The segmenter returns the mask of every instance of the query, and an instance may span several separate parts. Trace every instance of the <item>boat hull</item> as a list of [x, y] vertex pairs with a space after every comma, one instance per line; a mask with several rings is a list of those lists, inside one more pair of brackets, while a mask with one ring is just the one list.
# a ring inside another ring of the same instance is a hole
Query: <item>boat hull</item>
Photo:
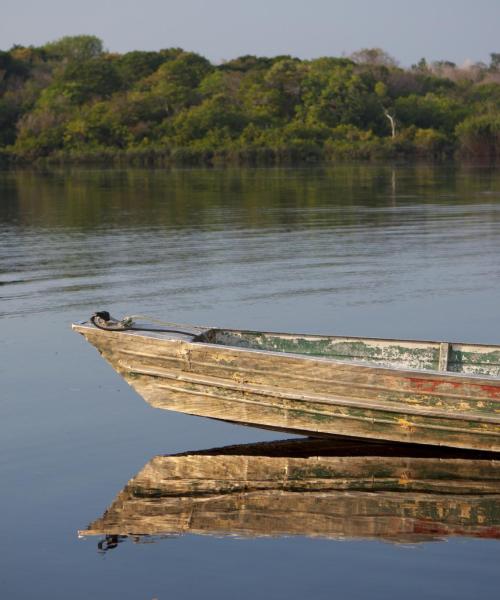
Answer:
[[76, 325], [75, 329], [81, 333], [148, 403], [155, 407], [232, 422], [319, 436], [336, 435], [495, 451], [500, 451], [500, 378], [382, 367], [290, 354], [196, 342], [195, 336], [169, 335], [152, 335], [137, 331], [104, 331], [89, 325]]

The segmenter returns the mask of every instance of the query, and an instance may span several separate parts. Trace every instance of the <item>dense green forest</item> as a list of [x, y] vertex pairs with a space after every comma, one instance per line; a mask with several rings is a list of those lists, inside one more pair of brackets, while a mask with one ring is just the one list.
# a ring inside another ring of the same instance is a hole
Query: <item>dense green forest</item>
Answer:
[[500, 53], [492, 53], [490, 64], [476, 63], [461, 67], [445, 60], [428, 64], [424, 59], [407, 69], [400, 68], [392, 57], [380, 49], [363, 49], [349, 57], [302, 60], [289, 56], [264, 57], [244, 56], [215, 65], [200, 55], [177, 48], [119, 54], [105, 51], [102, 42], [92, 35], [66, 37], [39, 47], [16, 46], [0, 53], [0, 163], [48, 162], [158, 164], [280, 164], [348, 159], [407, 158], [440, 159], [458, 157], [492, 160], [500, 156]]

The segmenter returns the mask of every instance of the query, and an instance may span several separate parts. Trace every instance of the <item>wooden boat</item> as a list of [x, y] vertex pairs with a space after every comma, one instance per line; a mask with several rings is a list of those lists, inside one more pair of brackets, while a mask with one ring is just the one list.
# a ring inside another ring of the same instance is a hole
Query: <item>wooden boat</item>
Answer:
[[110, 549], [126, 537], [139, 541], [151, 541], [151, 537], [175, 536], [187, 533], [246, 537], [295, 535], [336, 539], [368, 538], [403, 543], [413, 543], [440, 540], [450, 536], [464, 536], [500, 539], [500, 462], [487, 453], [471, 454], [466, 451], [437, 449], [433, 453], [412, 445], [387, 446], [383, 444], [336, 440], [297, 440], [244, 445], [178, 455], [155, 457], [126, 485], [103, 515], [78, 534], [106, 536], [99, 544], [102, 549]]
[[184, 326], [161, 327], [111, 319], [107, 313], [96, 313], [90, 322], [72, 326], [82, 334], [148, 403], [155, 407], [243, 424], [293, 432], [317, 437], [336, 435], [495, 451], [500, 451], [500, 347], [457, 343], [392, 340], [246, 331]]

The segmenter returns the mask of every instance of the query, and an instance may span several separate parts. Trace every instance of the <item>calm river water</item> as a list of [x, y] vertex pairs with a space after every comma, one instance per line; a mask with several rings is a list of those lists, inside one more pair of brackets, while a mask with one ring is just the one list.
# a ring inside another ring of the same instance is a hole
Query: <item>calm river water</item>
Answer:
[[[347, 535], [343, 540], [304, 535], [253, 537], [191, 534], [171, 537], [150, 543], [128, 539], [104, 553], [98, 549], [99, 536], [79, 539], [78, 532], [100, 517], [119, 492], [154, 456], [290, 437], [154, 409], [145, 404], [84, 340], [70, 330], [71, 321], [85, 320], [95, 309], [107, 309], [117, 316], [141, 312], [167, 320], [253, 329], [500, 343], [500, 172], [485, 167], [344, 165], [326, 169], [190, 170], [157, 171], [133, 170], [16, 171], [0, 173], [0, 509], [1, 560], [0, 595], [4, 599], [61, 598], [183, 599], [188, 598], [404, 598], [477, 599], [497, 598], [500, 581], [500, 542], [460, 535], [419, 541]], [[498, 533], [500, 506], [492, 509]]]

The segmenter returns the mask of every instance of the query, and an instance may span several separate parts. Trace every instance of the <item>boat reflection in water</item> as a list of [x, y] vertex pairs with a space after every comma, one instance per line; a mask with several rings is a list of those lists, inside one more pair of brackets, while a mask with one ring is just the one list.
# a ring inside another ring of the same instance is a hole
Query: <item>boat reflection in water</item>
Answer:
[[268, 536], [306, 536], [339, 539], [367, 538], [405, 543], [441, 540], [451, 535], [500, 539], [500, 462], [494, 454], [465, 451], [336, 439], [321, 440], [298, 439], [236, 446], [167, 456], [156, 456], [127, 484], [104, 514], [79, 534], [106, 536], [98, 543], [101, 549], [111, 549], [128, 536], [139, 542], [184, 533], [247, 537]]

